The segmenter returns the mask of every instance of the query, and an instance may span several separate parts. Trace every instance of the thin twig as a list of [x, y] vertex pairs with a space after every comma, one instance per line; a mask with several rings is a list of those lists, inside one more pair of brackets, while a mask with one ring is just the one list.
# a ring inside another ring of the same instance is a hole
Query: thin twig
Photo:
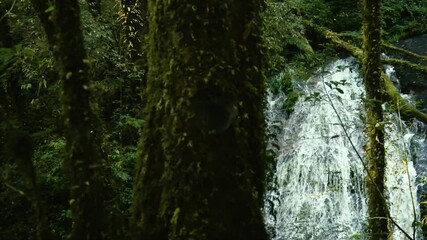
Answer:
[[11, 6], [9, 10], [0, 18], [0, 22], [12, 11], [16, 3], [16, 0], [14, 0], [14, 1]]
[[[397, 102], [397, 107], [398, 105], [397, 111], [399, 119], [400, 126], [402, 138], [401, 137], [402, 141], [404, 150], [404, 154], [406, 170], [408, 182], [408, 184], [410, 192], [411, 201], [414, 219], [414, 223], [415, 223], [417, 219], [415, 204], [414, 198], [413, 195], [411, 183], [411, 179], [409, 173], [408, 160], [408, 156], [406, 150], [406, 145], [405, 141], [403, 137], [403, 131], [402, 133], [403, 125], [401, 119], [400, 113], [399, 102]], [[413, 237], [415, 240], [416, 229], [416, 225], [414, 224], [413, 225]]]
[[[342, 128], [353, 149], [356, 153], [358, 158], [362, 164], [362, 165], [368, 176], [368, 177], [374, 185], [380, 196], [383, 200], [386, 203], [386, 199], [381, 191], [378, 186], [373, 180], [373, 178], [369, 171], [367, 166], [363, 160], [359, 152], [355, 146], [349, 135], [347, 130], [333, 102], [326, 88], [326, 85], [324, 81], [323, 74], [321, 78], [324, 90], [327, 97], [339, 121]], [[394, 225], [410, 240], [414, 240], [404, 229], [397, 224], [397, 223], [391, 216], [388, 208], [386, 208], [387, 214], [387, 216]]]
[[23, 196], [27, 198], [29, 198], [29, 197], [24, 191], [17, 188], [13, 186], [6, 182], [4, 182], [4, 185], [11, 190], [18, 193]]

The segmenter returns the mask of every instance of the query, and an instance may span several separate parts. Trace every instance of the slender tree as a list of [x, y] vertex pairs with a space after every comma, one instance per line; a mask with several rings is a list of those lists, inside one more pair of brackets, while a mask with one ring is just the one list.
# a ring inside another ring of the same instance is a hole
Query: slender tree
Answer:
[[[16, 191], [20, 191], [26, 197], [33, 207], [35, 216], [36, 232], [36, 239], [41, 240], [47, 240], [56, 239], [49, 230], [45, 205], [41, 195], [40, 186], [33, 161], [34, 145], [31, 137], [29, 133], [20, 129], [16, 129], [6, 121], [3, 122], [9, 128], [7, 137], [7, 141], [3, 149], [2, 149], [5, 154], [3, 157], [14, 162], [17, 165], [21, 179], [25, 184], [25, 189], [22, 190], [14, 189], [13, 186], [7, 185], [8, 186]], [[4, 114], [1, 112], [0, 117]]]
[[[382, 70], [381, 78], [384, 85], [384, 95], [386, 96], [383, 100], [392, 106], [399, 110], [400, 113], [405, 116], [415, 117], [420, 121], [427, 124], [427, 114], [421, 111], [414, 106], [404, 98], [388, 76]], [[364, 56], [363, 50], [358, 48], [357, 46], [350, 43], [340, 38], [343, 37], [348, 37], [348, 34], [339, 34], [331, 31], [325, 28], [317, 26], [317, 25], [309, 22], [305, 22], [309, 25], [317, 32], [322, 35], [328, 40], [337, 45], [337, 47], [341, 48], [348, 51], [358, 58], [363, 60]], [[422, 66], [398, 59], [392, 59], [383, 59], [382, 62], [389, 64], [400, 64], [404, 66], [410, 67], [423, 73], [427, 73], [427, 70]], [[385, 44], [386, 47], [388, 48], [415, 58], [419, 60], [426, 59], [423, 56], [416, 54]]]
[[65, 122], [67, 129], [67, 152], [66, 156], [67, 166], [71, 175], [71, 197], [70, 201], [73, 221], [71, 239], [106, 239], [108, 228], [103, 195], [105, 191], [102, 175], [103, 164], [99, 150], [99, 143], [97, 136], [96, 119], [90, 105], [90, 84], [87, 73], [86, 54], [83, 44], [83, 36], [80, 27], [80, 16], [78, 0], [56, 0], [53, 20], [55, 25], [58, 56], [56, 60], [61, 79], [63, 83], [63, 107]]
[[[0, 5], [0, 48], [12, 48], [14, 45], [9, 24], [8, 17], [9, 12], [10, 8], [4, 1]], [[12, 94], [7, 94], [8, 90], [3, 87], [0, 90], [0, 109], [1, 113], [0, 117], [3, 117], [0, 122], [7, 120], [5, 113], [2, 113], [3, 111], [8, 112], [16, 112], [15, 107], [10, 102], [11, 98], [8, 96]], [[0, 68], [3, 68], [6, 63], [0, 61]], [[5, 79], [10, 79], [6, 78], [0, 81], [4, 87], [5, 83]], [[4, 136], [4, 134], [0, 132], [0, 136]]]
[[122, 22], [124, 35], [125, 35], [124, 41], [127, 51], [127, 55], [131, 61], [142, 60], [145, 62], [146, 56], [144, 56], [143, 45], [143, 39], [147, 32], [148, 31], [146, 18], [147, 8], [147, 0], [121, 0], [121, 10], [119, 16]]
[[11, 10], [11, 7], [4, 3], [0, 3], [0, 47], [10, 48], [13, 47], [13, 42], [10, 31], [10, 27], [8, 22], [8, 18], [9, 10]]
[[367, 117], [367, 133], [369, 140], [369, 146], [367, 150], [368, 166], [369, 176], [367, 179], [368, 204], [370, 237], [372, 240], [387, 239], [390, 233], [388, 226], [388, 211], [387, 204], [384, 197], [385, 183], [384, 175], [386, 166], [385, 159], [384, 136], [384, 126], [382, 105], [383, 101], [384, 88], [381, 78], [381, 61], [380, 57], [381, 51], [381, 13], [380, 8], [381, 4], [381, 0], [363, 0], [363, 24], [364, 42], [363, 75], [367, 97], [366, 101]]
[[145, 124], [142, 130], [134, 187], [133, 217], [135, 239], [246, 239], [267, 239], [261, 211], [264, 188], [265, 155], [263, 102], [265, 89], [263, 75], [261, 71], [262, 59], [260, 48], [259, 22], [260, 0], [188, 1], [150, 0], [148, 5], [149, 17], [148, 76], [146, 91]]
[[55, 44], [55, 27], [51, 17], [53, 1], [37, 0], [31, 0], [31, 3], [43, 27], [43, 29], [46, 35], [46, 37], [50, 46], [53, 47]]

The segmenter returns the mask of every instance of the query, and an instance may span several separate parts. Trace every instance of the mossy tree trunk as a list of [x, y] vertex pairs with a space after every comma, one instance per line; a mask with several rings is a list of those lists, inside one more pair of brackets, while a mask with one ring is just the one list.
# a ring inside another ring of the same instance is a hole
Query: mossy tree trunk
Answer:
[[265, 89], [263, 75], [261, 71], [262, 57], [260, 50], [259, 17], [260, 1], [254, 0], [199, 1], [193, 0], [188, 1], [150, 0], [148, 8], [150, 14], [149, 25], [148, 76], [146, 91], [145, 124], [142, 130], [134, 187], [133, 217], [135, 239], [236, 239], [267, 239], [261, 212], [264, 191], [265, 165], [265, 142], [263, 105]]
[[4, 3], [0, 3], [0, 47], [7, 48], [12, 48], [14, 44], [13, 43], [12, 37], [10, 31], [10, 26], [9, 26], [7, 14], [9, 13], [8, 10], [7, 5]]
[[[7, 14], [10, 7], [5, 2], [1, 2], [0, 5], [0, 48], [13, 48], [14, 45], [12, 37], [9, 23]], [[0, 81], [3, 86], [0, 89], [0, 110], [2, 113], [1, 117], [5, 116], [0, 121], [0, 123], [6, 122], [6, 119], [8, 119], [9, 112], [16, 113], [17, 107], [12, 104], [13, 100], [10, 95], [14, 96], [16, 93], [12, 95], [9, 93], [10, 91], [9, 87], [5, 87], [5, 85], [13, 85], [9, 82], [10, 80], [6, 81], [7, 77], [5, 77]], [[5, 62], [0, 62], [0, 68], [6, 67]], [[5, 137], [5, 134], [0, 130], [0, 137]], [[8, 75], [2, 73], [3, 77]]]
[[[384, 85], [384, 93], [385, 97], [383, 100], [399, 109], [400, 113], [403, 115], [416, 118], [423, 123], [427, 124], [427, 114], [419, 110], [414, 106], [402, 97], [398, 89], [394, 85], [388, 76], [382, 70], [381, 78]], [[322, 35], [328, 40], [335, 44], [339, 47], [348, 51], [361, 60], [363, 60], [364, 56], [363, 50], [345, 41], [340, 38], [341, 34], [336, 33], [329, 30], [325, 28], [320, 27], [314, 24], [307, 22], [307, 24], [311, 26], [315, 30]], [[418, 67], [417, 69], [422, 69]]]
[[106, 239], [107, 228], [105, 206], [103, 197], [104, 189], [102, 174], [103, 165], [101, 160], [95, 124], [96, 119], [90, 105], [90, 83], [87, 75], [86, 54], [83, 44], [83, 36], [80, 27], [80, 16], [78, 0], [55, 0], [54, 21], [55, 26], [58, 57], [56, 60], [63, 86], [63, 106], [64, 116], [67, 133], [66, 137], [67, 141], [67, 167], [71, 176], [71, 197], [70, 202], [73, 221], [71, 239]]
[[387, 204], [384, 197], [385, 183], [384, 175], [386, 166], [385, 159], [384, 136], [384, 123], [382, 105], [383, 101], [384, 87], [381, 78], [382, 69], [380, 56], [381, 52], [381, 14], [380, 12], [381, 0], [363, 0], [364, 38], [364, 43], [363, 74], [367, 99], [366, 99], [367, 121], [367, 133], [369, 140], [369, 145], [367, 152], [369, 177], [367, 179], [367, 184], [368, 204], [370, 239], [374, 240], [383, 239], [387, 239], [390, 233], [388, 227], [388, 211]]
[[143, 51], [143, 40], [148, 30], [146, 15], [147, 11], [147, 0], [121, 0], [121, 10], [119, 16], [122, 22], [123, 27], [123, 31], [125, 35], [124, 42], [127, 51], [127, 55], [131, 61], [143, 60], [145, 65], [146, 56], [144, 55], [145, 51]]
[[53, 22], [51, 16], [52, 11], [49, 11], [50, 8], [52, 3], [50, 1], [42, 0], [31, 0], [31, 3], [43, 27], [43, 29], [46, 35], [46, 37], [51, 48], [56, 44], [55, 39], [55, 27]]
[[[33, 161], [34, 149], [34, 144], [31, 135], [26, 131], [14, 127], [8, 120], [4, 120], [1, 124], [3, 124], [2, 128], [7, 128], [7, 133], [6, 138], [7, 140], [2, 149], [2, 160], [6, 160], [2, 163], [16, 163], [18, 175], [24, 186], [20, 189], [15, 187], [7, 183], [7, 177], [4, 176], [5, 186], [14, 191], [18, 192], [25, 197], [31, 204], [34, 210], [36, 230], [36, 240], [45, 240], [58, 239], [49, 231], [48, 218], [45, 203], [41, 194], [39, 181]], [[0, 110], [0, 117], [5, 117], [4, 113]], [[8, 164], [4, 164], [1, 168], [7, 168]]]

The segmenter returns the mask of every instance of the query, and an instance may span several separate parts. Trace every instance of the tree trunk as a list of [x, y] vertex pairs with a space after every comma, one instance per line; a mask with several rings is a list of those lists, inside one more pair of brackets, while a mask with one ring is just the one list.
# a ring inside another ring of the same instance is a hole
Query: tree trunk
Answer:
[[2, 149], [5, 159], [13, 161], [17, 166], [21, 181], [23, 181], [25, 185], [25, 189], [21, 190], [23, 194], [31, 204], [34, 210], [36, 229], [36, 240], [47, 240], [58, 239], [49, 230], [48, 220], [45, 205], [41, 195], [40, 186], [33, 161], [34, 145], [32, 138], [28, 132], [20, 129], [15, 128], [7, 122], [4, 123], [8, 128], [7, 141], [4, 148]]
[[380, 0], [364, 0], [363, 12], [364, 26], [363, 30], [364, 34], [364, 57], [362, 62], [363, 66], [362, 71], [367, 97], [365, 106], [367, 111], [367, 133], [369, 140], [369, 145], [367, 152], [369, 177], [367, 179], [367, 184], [368, 204], [370, 239], [374, 240], [383, 239], [387, 239], [390, 233], [388, 227], [388, 211], [387, 204], [384, 197], [385, 185], [384, 175], [385, 171], [384, 125], [382, 105], [383, 101], [382, 97], [384, 89], [383, 83], [381, 80], [381, 75], [382, 69], [380, 56], [381, 52], [381, 25]]
[[7, 14], [9, 13], [8, 10], [9, 10], [7, 5], [4, 3], [0, 3], [0, 47], [7, 48], [12, 48], [14, 44], [13, 43], [13, 42], [10, 31], [10, 26], [9, 26]]
[[84, 61], [87, 57], [83, 44], [83, 38], [80, 26], [80, 14], [77, 0], [55, 0], [54, 22], [57, 33], [57, 46], [58, 52], [57, 65], [63, 85], [63, 106], [65, 122], [67, 129], [67, 160], [67, 166], [71, 175], [71, 197], [70, 202], [73, 220], [71, 239], [106, 239], [107, 229], [105, 206], [103, 197], [104, 189], [102, 174], [103, 167], [99, 150], [95, 118], [90, 106], [90, 84], [87, 74], [87, 67]]
[[[427, 114], [419, 110], [414, 106], [402, 97], [400, 93], [388, 76], [382, 71], [381, 77], [384, 85], [384, 93], [387, 97], [383, 100], [396, 107], [400, 112], [403, 115], [416, 118], [423, 123], [427, 124]], [[347, 42], [340, 39], [340, 35], [325, 28], [319, 27], [311, 23], [307, 23], [315, 29], [319, 33], [323, 35], [327, 39], [339, 47], [348, 51], [355, 56], [361, 60], [363, 60], [363, 51], [359, 48]], [[421, 67], [416, 68], [417, 69], [423, 71]]]
[[262, 59], [260, 50], [259, 15], [260, 2], [256, 0], [212, 1], [188, 1], [150, 0], [148, 8], [150, 13], [149, 24], [148, 75], [145, 112], [146, 123], [142, 131], [134, 188], [133, 219], [135, 226], [134, 239], [236, 239], [267, 239], [261, 212], [264, 191], [265, 159], [265, 140], [263, 106], [265, 89], [263, 75], [261, 71]]
[[119, 16], [122, 21], [123, 29], [125, 36], [124, 44], [126, 45], [127, 55], [131, 61], [143, 60], [145, 65], [146, 56], [144, 56], [143, 45], [143, 39], [148, 31], [147, 24], [146, 16], [147, 8], [147, 0], [121, 0], [121, 10]]
[[48, 42], [52, 49], [55, 44], [55, 27], [53, 21], [52, 23], [51, 15], [52, 11], [47, 11], [50, 9], [50, 5], [53, 4], [49, 1], [43, 0], [31, 0], [31, 3], [42, 25], [46, 35]]

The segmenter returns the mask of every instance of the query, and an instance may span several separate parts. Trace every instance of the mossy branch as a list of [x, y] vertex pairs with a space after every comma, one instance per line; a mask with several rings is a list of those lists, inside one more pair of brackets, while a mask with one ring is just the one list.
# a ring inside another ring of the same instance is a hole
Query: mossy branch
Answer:
[[401, 53], [407, 56], [414, 58], [418, 60], [425, 61], [427, 61], [427, 56], [418, 54], [407, 50], [402, 48], [398, 47], [388, 44], [384, 44], [384, 46], [388, 49], [392, 50], [396, 52]]
[[[391, 50], [397, 53], [400, 53], [413, 58], [416, 60], [425, 61], [427, 61], [427, 56], [418, 54], [407, 50], [390, 44], [384, 43], [382, 43], [382, 47], [385, 49]], [[363, 40], [362, 36], [352, 33], [336, 33], [338, 36], [343, 37], [347, 37], [355, 40], [362, 41], [364, 41]]]
[[[398, 109], [399, 109], [402, 114], [405, 115], [417, 118], [420, 121], [427, 124], [427, 114], [419, 110], [403, 98], [393, 83], [387, 76], [383, 71], [381, 78], [384, 83], [384, 91], [388, 98], [387, 101]], [[312, 23], [305, 22], [310, 26], [316, 31], [322, 35], [328, 40], [337, 45], [337, 46], [350, 52], [356, 57], [361, 60], [363, 59], [363, 50], [345, 41], [340, 38], [340, 34], [333, 32], [326, 28], [318, 26]], [[390, 63], [396, 61], [393, 60], [388, 62]], [[400, 64], [404, 60], [399, 60]]]
[[[341, 39], [341, 37], [350, 37], [358, 40], [362, 40], [362, 37], [353, 34], [343, 33], [336, 33], [326, 28], [311, 24], [310, 26], [323, 35], [325, 38], [334, 43], [339, 47], [351, 52], [355, 56], [361, 60], [363, 56], [363, 51], [358, 47], [346, 41]], [[390, 58], [381, 60], [385, 63], [397, 65], [396, 64], [412, 68], [421, 72], [427, 73], [427, 67], [401, 59]], [[404, 54], [408, 56], [413, 57], [419, 60], [427, 60], [426, 56], [421, 55], [387, 44], [382, 44], [386, 48], [391, 49]]]
[[[413, 69], [422, 73], [426, 73], [427, 75], [427, 67], [422, 65], [405, 60], [401, 59], [393, 58], [385, 58], [387, 59], [382, 59], [382, 62], [387, 64], [394, 65], [399, 65], [405, 67], [407, 67]], [[384, 44], [383, 42], [382, 46], [386, 49], [392, 50], [399, 53], [406, 55], [406, 56], [414, 58], [416, 60], [423, 61], [427, 61], [427, 56], [424, 56], [389, 44]], [[334, 35], [334, 37], [348, 37], [355, 40], [362, 41], [362, 37], [354, 34], [346, 33], [336, 33], [332, 32]], [[351, 44], [341, 39], [338, 40], [345, 42], [344, 43], [338, 43], [341, 44], [337, 46], [343, 47], [348, 50], [354, 53], [354, 51], [349, 49], [342, 45], [343, 44]], [[327, 39], [331, 40], [330, 38]], [[358, 56], [357, 57], [360, 59]]]
[[402, 66], [411, 68], [420, 72], [423, 73], [427, 74], [427, 67], [422, 65], [410, 62], [402, 59], [390, 58], [388, 59], [384, 59], [382, 60], [383, 62], [384, 63], [392, 65], [400, 65]]
[[[340, 48], [344, 49], [350, 52], [355, 56], [361, 60], [362, 59], [363, 59], [363, 50], [341, 39], [341, 35], [326, 28], [321, 26], [319, 26], [309, 21], [305, 21], [305, 24], [310, 27], [328, 40], [336, 45]], [[346, 36], [348, 35], [347, 33]]]
[[31, 200], [31, 197], [24, 191], [17, 188], [5, 181], [3, 182], [5, 183], [3, 183], [5, 187], [6, 187], [14, 192], [18, 193], [20, 195], [25, 197], [26, 199]]
[[420, 121], [426, 124], [427, 124], [427, 114], [419, 110], [402, 97], [400, 93], [386, 74], [383, 72], [381, 76], [382, 79], [384, 83], [384, 89], [388, 97], [389, 97], [388, 102], [394, 105], [398, 109], [400, 110], [401, 114], [417, 118]]

